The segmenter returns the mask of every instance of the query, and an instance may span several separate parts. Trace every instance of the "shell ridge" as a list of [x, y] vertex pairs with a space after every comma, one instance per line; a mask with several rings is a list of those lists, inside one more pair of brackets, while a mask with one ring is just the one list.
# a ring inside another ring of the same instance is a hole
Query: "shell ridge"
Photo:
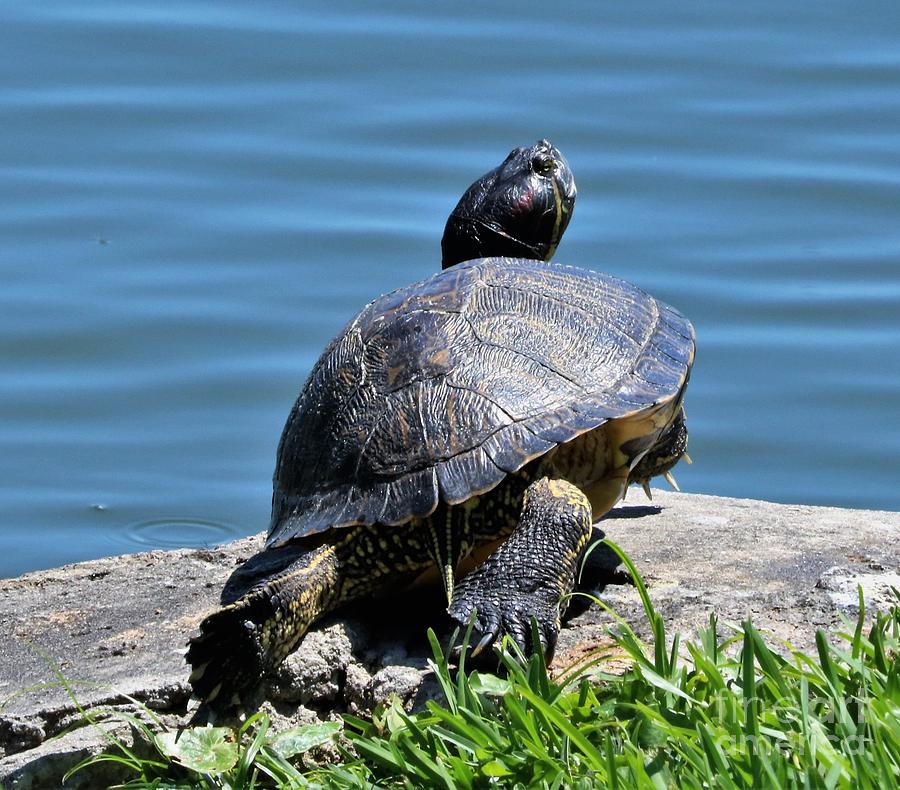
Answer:
[[463, 315], [477, 340], [483, 345], [487, 347], [506, 351], [521, 357], [547, 370], [562, 379], [567, 381], [582, 391], [586, 390], [584, 385], [575, 380], [570, 376], [546, 362], [542, 360], [530, 356], [525, 352], [487, 340], [480, 336], [477, 329], [472, 323], [468, 315]]
[[[604, 323], [596, 314], [576, 303], [566, 299], [560, 294], [551, 294], [523, 285], [511, 285], [504, 283], [493, 283], [489, 281], [484, 281], [485, 287], [530, 294], [540, 299], [562, 305], [568, 310], [586, 317], [596, 326]], [[615, 285], [616, 289], [611, 288], [607, 289], [606, 297], [612, 297], [618, 291], [621, 296], [639, 296], [644, 304], [661, 304], [656, 299], [637, 287], [617, 278], [590, 270], [568, 266], [552, 265], [574, 273], [586, 273], [594, 276], [588, 278], [606, 285]], [[642, 340], [627, 331], [627, 325], [617, 326], [619, 332], [636, 344], [642, 344]], [[627, 299], [633, 308], [638, 303], [632, 298]], [[543, 264], [548, 267], [552, 264]], [[607, 277], [611, 282], [607, 283]]]

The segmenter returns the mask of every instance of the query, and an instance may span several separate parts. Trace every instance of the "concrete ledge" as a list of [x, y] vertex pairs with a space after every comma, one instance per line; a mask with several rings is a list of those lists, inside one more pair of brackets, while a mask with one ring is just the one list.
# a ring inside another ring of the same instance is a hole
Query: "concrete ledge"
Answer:
[[[79, 720], [74, 702], [50, 666], [56, 664], [82, 706], [127, 705], [126, 695], [144, 702], [173, 727], [183, 718], [189, 694], [182, 649], [202, 618], [216, 606], [220, 589], [233, 568], [262, 545], [262, 535], [207, 550], [160, 551], [98, 560], [0, 581], [0, 761], [0, 781], [6, 788], [43, 787], [81, 756], [99, 747], [83, 729], [53, 740]], [[863, 585], [872, 606], [889, 606], [891, 585], [900, 587], [900, 513], [801, 506], [655, 491], [652, 503], [632, 489], [628, 501], [600, 524], [609, 537], [624, 547], [637, 564], [670, 631], [692, 632], [707, 622], [710, 611], [735, 622], [751, 616], [758, 627], [808, 648], [817, 628], [836, 625], [841, 610], [853, 610], [857, 582]], [[429, 651], [423, 635], [427, 623], [442, 624], [440, 599], [416, 596], [418, 605], [354, 607], [327, 621], [311, 634], [270, 685], [270, 709], [276, 720], [307, 720], [347, 710], [365, 712], [394, 692], [412, 705], [431, 693], [423, 678]], [[594, 607], [572, 619], [562, 634], [556, 663], [566, 664], [602, 642], [611, 619]], [[603, 597], [642, 631], [643, 619], [635, 593], [630, 588], [609, 588]]]

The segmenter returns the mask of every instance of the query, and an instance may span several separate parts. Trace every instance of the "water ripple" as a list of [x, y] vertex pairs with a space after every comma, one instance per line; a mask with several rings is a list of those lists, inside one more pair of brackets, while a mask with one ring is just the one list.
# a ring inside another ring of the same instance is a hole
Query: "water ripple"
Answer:
[[[900, 56], [895, 37], [900, 6], [887, 0], [858, 9], [778, 3], [605, 4], [579, 0], [548, 10], [507, 1], [447, 8], [411, 0], [250, 4], [191, 1], [175, 4], [76, 1], [8, 4], [0, 31], [6, 77], [0, 101], [0, 370], [0, 576], [48, 563], [152, 546], [202, 545], [265, 526], [277, 438], [297, 391], [323, 346], [361, 306], [379, 294], [437, 270], [445, 214], [471, 180], [515, 145], [547, 135], [566, 152], [579, 181], [579, 205], [557, 258], [626, 277], [684, 311], [698, 327], [699, 354], [688, 397], [694, 465], [677, 476], [685, 489], [806, 502], [900, 508], [897, 480], [900, 449]], [[85, 509], [88, 501], [115, 503], [105, 514]]]
[[164, 519], [160, 518], [147, 520], [128, 525], [116, 532], [116, 540], [126, 552], [144, 551], [158, 548], [165, 549], [169, 548], [192, 547], [198, 548], [209, 547], [240, 537], [243, 533], [236, 525], [201, 519], [178, 518]]

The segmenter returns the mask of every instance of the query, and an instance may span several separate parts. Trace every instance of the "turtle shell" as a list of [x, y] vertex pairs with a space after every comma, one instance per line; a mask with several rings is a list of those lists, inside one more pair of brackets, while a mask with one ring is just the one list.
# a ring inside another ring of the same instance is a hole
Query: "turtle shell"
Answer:
[[357, 524], [395, 524], [433, 513], [440, 500], [454, 504], [491, 489], [535, 457], [611, 419], [626, 418], [677, 397], [686, 384], [694, 354], [694, 332], [686, 317], [631, 284], [605, 274], [527, 259], [486, 258], [461, 264], [376, 299], [361, 311], [330, 344], [312, 370], [288, 418], [278, 450], [268, 545], [278, 545], [290, 539]]

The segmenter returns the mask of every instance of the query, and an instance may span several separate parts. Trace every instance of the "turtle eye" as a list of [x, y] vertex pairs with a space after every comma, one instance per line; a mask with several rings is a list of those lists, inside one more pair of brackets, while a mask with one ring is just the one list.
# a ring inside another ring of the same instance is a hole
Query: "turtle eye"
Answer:
[[555, 166], [555, 162], [552, 156], [546, 153], [537, 153], [532, 159], [531, 163], [535, 172], [542, 175], [546, 175], [553, 171]]

